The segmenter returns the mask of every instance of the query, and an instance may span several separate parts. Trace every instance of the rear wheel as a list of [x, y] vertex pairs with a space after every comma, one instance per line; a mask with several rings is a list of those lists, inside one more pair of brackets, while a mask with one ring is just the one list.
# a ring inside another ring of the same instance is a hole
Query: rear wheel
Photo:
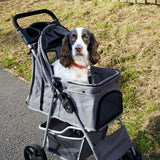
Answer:
[[135, 149], [134, 148], [136, 155], [135, 153], [135, 156], [133, 152], [130, 148], [125, 155], [123, 155], [121, 159], [124, 160], [142, 160], [142, 157], [140, 152]]
[[47, 159], [46, 155], [44, 151], [39, 145], [35, 144], [30, 144], [26, 146], [24, 150], [24, 156], [25, 160], [47, 160]]

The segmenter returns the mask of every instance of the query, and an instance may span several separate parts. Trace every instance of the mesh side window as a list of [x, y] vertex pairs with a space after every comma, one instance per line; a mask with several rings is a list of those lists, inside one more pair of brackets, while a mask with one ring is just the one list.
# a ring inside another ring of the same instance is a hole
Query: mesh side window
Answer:
[[103, 96], [101, 100], [100, 101], [98, 108], [97, 115], [97, 119], [96, 128], [100, 128], [104, 126], [106, 124], [111, 121], [115, 118], [122, 113], [123, 109], [122, 104], [122, 96], [121, 92], [117, 91], [114, 91], [110, 92]]

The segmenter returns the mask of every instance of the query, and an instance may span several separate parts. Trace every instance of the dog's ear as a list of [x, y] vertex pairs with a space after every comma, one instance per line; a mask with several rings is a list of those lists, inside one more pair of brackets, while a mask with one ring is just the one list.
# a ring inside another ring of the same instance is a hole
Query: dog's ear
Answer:
[[65, 67], [69, 67], [73, 64], [73, 60], [71, 52], [71, 47], [69, 43], [69, 38], [70, 34], [66, 34], [64, 38], [63, 38], [61, 51], [60, 52], [60, 57], [59, 55], [60, 59], [60, 63]]
[[90, 38], [90, 43], [88, 49], [90, 54], [89, 55], [89, 59], [92, 64], [95, 64], [99, 61], [100, 57], [99, 53], [97, 51], [98, 47], [98, 43], [93, 33], [91, 33]]

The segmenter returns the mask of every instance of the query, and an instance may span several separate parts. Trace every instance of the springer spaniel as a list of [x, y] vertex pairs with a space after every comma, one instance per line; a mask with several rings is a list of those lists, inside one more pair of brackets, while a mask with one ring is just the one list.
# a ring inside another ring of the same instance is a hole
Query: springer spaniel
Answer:
[[62, 46], [60, 54], [60, 59], [56, 61], [52, 64], [54, 69], [54, 73], [55, 77], [59, 77], [63, 80], [76, 81], [76, 82], [85, 83], [89, 83], [88, 79], [89, 75], [90, 65], [95, 64], [98, 62], [100, 57], [97, 51], [98, 45], [98, 44], [93, 33], [89, 32], [87, 29], [83, 28], [75, 28], [77, 29], [73, 29], [70, 33], [65, 36], [62, 42]]

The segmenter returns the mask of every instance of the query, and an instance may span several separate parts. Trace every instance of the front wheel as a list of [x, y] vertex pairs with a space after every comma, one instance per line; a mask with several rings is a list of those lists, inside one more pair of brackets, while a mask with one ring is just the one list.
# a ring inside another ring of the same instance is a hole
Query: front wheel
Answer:
[[47, 159], [46, 155], [44, 151], [39, 145], [35, 144], [30, 144], [26, 146], [24, 150], [24, 156], [25, 160], [47, 160]]

